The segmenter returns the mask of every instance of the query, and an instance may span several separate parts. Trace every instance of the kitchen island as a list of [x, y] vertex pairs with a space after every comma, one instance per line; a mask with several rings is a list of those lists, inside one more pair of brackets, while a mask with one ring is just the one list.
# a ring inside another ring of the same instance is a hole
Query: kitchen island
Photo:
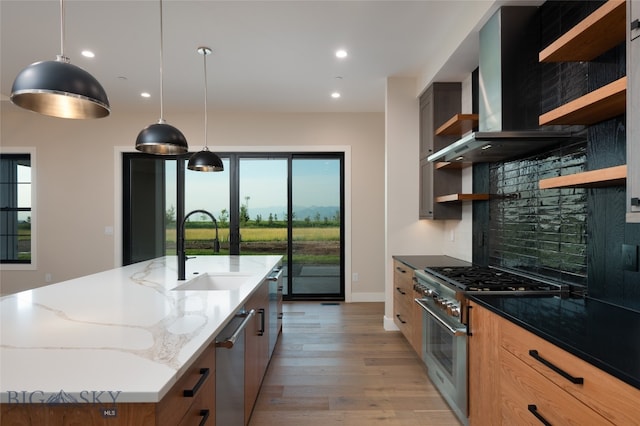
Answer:
[[111, 404], [132, 403], [158, 403], [189, 368], [214, 341], [217, 335], [243, 306], [270, 273], [281, 261], [281, 256], [199, 256], [186, 261], [186, 281], [177, 281], [177, 257], [168, 256], [2, 297], [0, 301], [1, 322], [0, 335], [0, 400], [5, 408], [11, 404], [58, 402]]

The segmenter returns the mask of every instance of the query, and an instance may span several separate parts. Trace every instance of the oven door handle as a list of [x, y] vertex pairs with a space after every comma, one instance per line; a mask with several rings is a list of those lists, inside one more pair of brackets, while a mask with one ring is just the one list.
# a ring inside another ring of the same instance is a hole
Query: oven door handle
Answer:
[[461, 336], [466, 335], [466, 327], [458, 328], [453, 327], [445, 321], [426, 304], [420, 299], [415, 299], [415, 302], [421, 306], [430, 316], [436, 320], [449, 331], [451, 335], [456, 336]]

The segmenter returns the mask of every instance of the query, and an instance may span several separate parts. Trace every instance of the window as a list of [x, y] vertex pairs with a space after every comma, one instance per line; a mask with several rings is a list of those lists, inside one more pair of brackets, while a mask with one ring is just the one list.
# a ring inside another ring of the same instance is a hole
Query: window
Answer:
[[32, 153], [7, 153], [3, 151], [0, 155], [0, 263], [4, 264], [33, 265], [34, 259], [32, 251], [34, 246], [33, 223], [33, 200]]

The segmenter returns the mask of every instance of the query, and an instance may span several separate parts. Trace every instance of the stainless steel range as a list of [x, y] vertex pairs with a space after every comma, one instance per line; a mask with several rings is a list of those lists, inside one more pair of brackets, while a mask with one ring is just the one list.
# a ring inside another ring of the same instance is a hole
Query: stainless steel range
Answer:
[[494, 295], [505, 295], [522, 296], [534, 294], [539, 295], [544, 294], [564, 297], [569, 295], [569, 287], [537, 279], [495, 267], [481, 267], [472, 265], [452, 267], [429, 267], [422, 270], [416, 270], [414, 289], [424, 297], [414, 299], [423, 308], [423, 359], [427, 367], [430, 378], [463, 424], [467, 424], [468, 409], [467, 394], [467, 313], [466, 294], [490, 292]]

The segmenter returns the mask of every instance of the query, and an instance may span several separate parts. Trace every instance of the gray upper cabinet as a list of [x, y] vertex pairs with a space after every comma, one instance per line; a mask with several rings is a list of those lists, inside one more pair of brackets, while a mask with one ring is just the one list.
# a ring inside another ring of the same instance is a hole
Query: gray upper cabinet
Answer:
[[437, 197], [461, 192], [462, 178], [461, 168], [447, 168], [437, 163], [431, 163], [426, 159], [429, 155], [447, 146], [457, 140], [456, 136], [442, 136], [436, 135], [436, 130], [455, 115], [461, 113], [461, 83], [433, 83], [423, 94], [420, 98], [420, 146], [419, 219], [448, 219], [461, 220], [462, 207], [460, 203], [437, 203]]
[[627, 57], [626, 61], [627, 67], [627, 166], [627, 222], [640, 222], [640, 103], [640, 29], [638, 25], [640, 18], [640, 0], [629, 0], [627, 4]]

